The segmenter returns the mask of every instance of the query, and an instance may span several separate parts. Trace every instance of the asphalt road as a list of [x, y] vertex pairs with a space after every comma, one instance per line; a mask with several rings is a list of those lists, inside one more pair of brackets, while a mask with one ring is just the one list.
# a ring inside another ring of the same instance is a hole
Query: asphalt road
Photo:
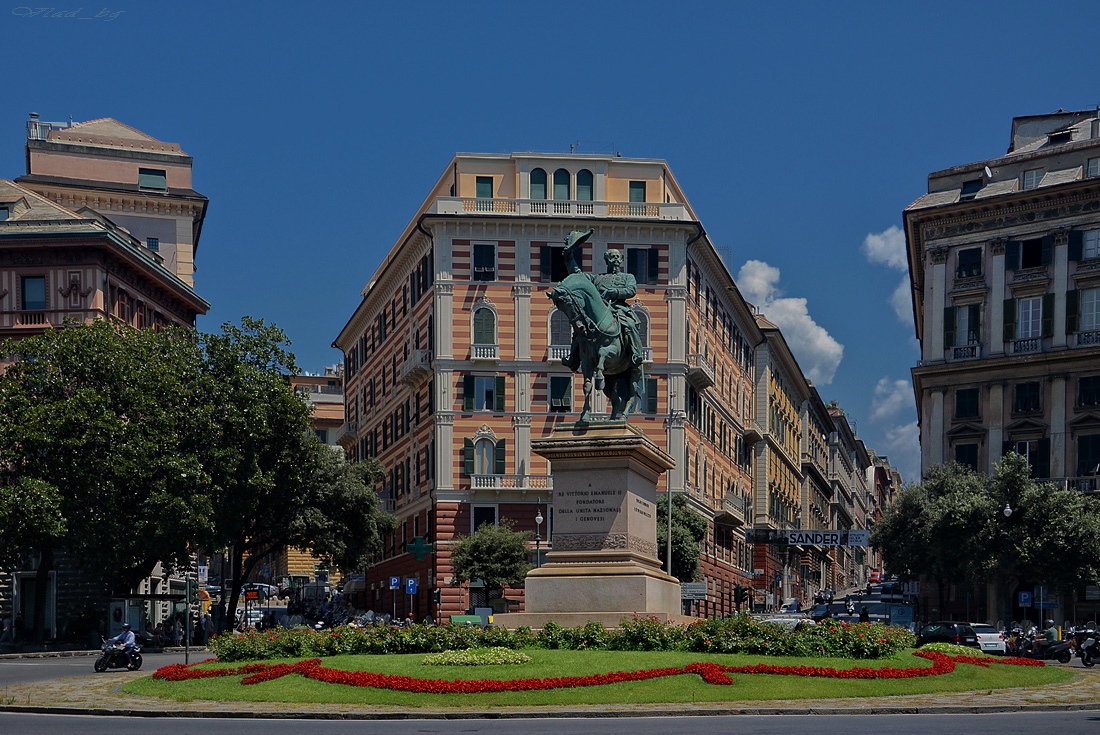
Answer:
[[[65, 677], [94, 675], [93, 664], [97, 656], [89, 655], [67, 658], [18, 658], [0, 659], [0, 687], [23, 683], [59, 679]], [[148, 653], [142, 651], [143, 660], [142, 671], [154, 672], [157, 668], [174, 663], [184, 663], [184, 653]], [[204, 651], [191, 654], [191, 663], [214, 657], [211, 653]], [[115, 672], [109, 670], [100, 675], [108, 676]], [[1, 728], [0, 732], [7, 732]]]
[[969, 735], [1003, 735], [1013, 733], [1049, 731], [1069, 735], [1100, 732], [1100, 711], [1084, 712], [1035, 712], [992, 714], [934, 715], [821, 715], [698, 717], [658, 717], [601, 719], [594, 725], [589, 718], [543, 718], [496, 720], [314, 721], [274, 719], [254, 720], [243, 719], [135, 718], [89, 716], [31, 715], [0, 713], [0, 732], [24, 735], [49, 735], [78, 731], [83, 735], [143, 735], [154, 730], [159, 735], [192, 735], [197, 731], [232, 732], [236, 735], [299, 735], [306, 730], [313, 735], [375, 734], [401, 735], [482, 733], [486, 735], [559, 735], [598, 730], [601, 735], [667, 735], [671, 732], [689, 732], [693, 735], [788, 735], [799, 733], [818, 735], [954, 735], [963, 731]]

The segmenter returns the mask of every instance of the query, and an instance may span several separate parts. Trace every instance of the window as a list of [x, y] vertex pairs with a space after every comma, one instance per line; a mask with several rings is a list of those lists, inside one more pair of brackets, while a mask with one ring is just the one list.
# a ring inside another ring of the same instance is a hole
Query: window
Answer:
[[1079, 301], [1080, 327], [1081, 331], [1089, 332], [1100, 330], [1100, 288], [1091, 288], [1079, 290]]
[[139, 189], [146, 189], [162, 191], [167, 191], [166, 176], [166, 170], [160, 170], [139, 168]]
[[571, 198], [570, 175], [568, 171], [564, 169], [557, 169], [553, 175], [553, 200], [566, 201]]
[[540, 168], [536, 168], [531, 171], [530, 176], [530, 199], [535, 200], [543, 200], [547, 199], [547, 176], [546, 171]]
[[492, 309], [485, 307], [475, 310], [473, 321], [473, 344], [480, 345], [492, 345], [496, 344], [496, 316]]
[[572, 328], [565, 313], [559, 310], [555, 310], [552, 314], [550, 320], [550, 344], [553, 346], [564, 346], [571, 345], [572, 341]]
[[654, 248], [627, 248], [627, 272], [631, 273], [639, 284], [656, 284], [658, 280], [658, 250]]
[[633, 310], [639, 324], [639, 335], [641, 344], [644, 348], [650, 346], [649, 339], [649, 313], [639, 306], [636, 306]]
[[472, 506], [472, 530], [475, 531], [483, 525], [488, 524], [495, 527], [497, 524], [497, 515], [495, 506]]
[[1017, 339], [1027, 339], [1041, 337], [1042, 297], [1020, 298], [1018, 304]]
[[592, 201], [594, 197], [593, 176], [592, 172], [586, 169], [581, 169], [576, 176], [577, 186], [576, 199], [579, 201]]
[[1022, 187], [1024, 190], [1033, 189], [1040, 185], [1043, 175], [1043, 169], [1031, 169], [1023, 172], [1022, 181]]
[[1077, 436], [1077, 476], [1091, 476], [1100, 475], [1100, 434]]
[[980, 330], [981, 304], [970, 304], [953, 307], [945, 307], [945, 347], [958, 347], [980, 344]]
[[490, 199], [493, 198], [493, 177], [489, 176], [476, 176], [476, 198]]
[[[1004, 327], [1004, 341], [1036, 339], [1053, 335], [1054, 294], [1046, 294], [1041, 296], [1006, 300], [1003, 309]], [[1074, 309], [1073, 314], [1078, 314]]]
[[1100, 158], [1092, 158], [1087, 160], [1086, 175], [1088, 177], [1093, 177], [1100, 176]]
[[955, 418], [977, 418], [979, 406], [979, 389], [975, 388], [969, 389], [960, 389], [955, 391], [956, 403], [955, 414]]
[[[629, 202], [635, 205], [646, 202], [646, 182], [642, 181], [629, 181]], [[631, 216], [644, 216], [645, 212], [644, 206], [629, 206], [628, 211]]]
[[40, 311], [47, 309], [46, 299], [45, 276], [28, 276], [21, 279], [22, 291], [22, 311]]
[[7, 220], [10, 215], [10, 211], [8, 207], [0, 207], [0, 221]]
[[954, 457], [955, 461], [968, 467], [976, 471], [978, 470], [978, 444], [960, 444], [955, 446], [955, 450]]
[[540, 281], [547, 283], [558, 283], [568, 275], [568, 270], [564, 254], [565, 250], [564, 246], [555, 246], [545, 245], [540, 247]]
[[1091, 230], [1083, 233], [1083, 242], [1082, 259], [1090, 259], [1100, 257], [1100, 230]]
[[957, 256], [957, 263], [956, 278], [965, 278], [976, 277], [982, 275], [982, 262], [981, 264], [982, 253], [981, 248], [969, 248], [958, 251]]
[[482, 436], [474, 441], [466, 437], [463, 441], [463, 465], [464, 473], [468, 475], [501, 475], [505, 473], [505, 440], [501, 439], [494, 442], [491, 437]]
[[482, 376], [466, 375], [463, 381], [463, 408], [464, 412], [483, 411], [492, 411], [501, 414], [505, 409], [505, 378], [501, 376]]
[[494, 281], [496, 274], [495, 263], [496, 249], [494, 244], [488, 243], [475, 243], [473, 246], [473, 281]]
[[964, 181], [960, 196], [960, 201], [973, 200], [982, 187], [982, 183], [981, 179], [978, 179], [965, 182]]
[[569, 413], [572, 409], [572, 403], [573, 391], [572, 376], [551, 376], [549, 382], [550, 412], [562, 412]]
[[1078, 384], [1078, 406], [1095, 406], [1100, 405], [1100, 376], [1079, 377]]
[[328, 444], [328, 429], [315, 429], [314, 432], [318, 439], [322, 444]]
[[1050, 448], [1050, 438], [1045, 438], [1025, 440], [1013, 440], [1005, 443], [1003, 447], [1003, 454], [1013, 451], [1027, 459], [1033, 478], [1048, 478], [1050, 474], [1049, 462]]
[[154, 252], [159, 252], [159, 238], [148, 237], [146, 240], [147, 249]]
[[1021, 241], [1007, 241], [1005, 251], [1005, 270], [1014, 270], [1048, 266], [1052, 262], [1053, 252], [1053, 235]]
[[1013, 412], [1027, 412], [1038, 411], [1040, 408], [1040, 392], [1041, 388], [1039, 382], [1020, 383], [1015, 385], [1015, 397], [1013, 407]]

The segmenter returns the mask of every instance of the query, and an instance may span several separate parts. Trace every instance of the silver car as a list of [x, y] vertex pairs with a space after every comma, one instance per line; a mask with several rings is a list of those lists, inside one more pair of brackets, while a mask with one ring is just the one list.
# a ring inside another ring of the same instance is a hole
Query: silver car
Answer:
[[974, 630], [977, 635], [980, 649], [984, 652], [988, 653], [1005, 655], [1006, 651], [1005, 636], [992, 625], [971, 623], [970, 625]]

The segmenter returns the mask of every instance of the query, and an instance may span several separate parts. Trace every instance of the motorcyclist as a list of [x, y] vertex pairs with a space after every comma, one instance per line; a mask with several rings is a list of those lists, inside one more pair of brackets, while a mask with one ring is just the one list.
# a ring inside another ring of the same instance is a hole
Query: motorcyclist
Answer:
[[121, 646], [123, 651], [126, 656], [128, 663], [131, 659], [130, 655], [136, 644], [134, 632], [133, 634], [130, 624], [127, 622], [122, 624], [122, 632], [109, 640], [115, 642]]
[[1057, 628], [1055, 626], [1054, 620], [1048, 619], [1044, 622], [1047, 627], [1044, 632], [1046, 644], [1049, 645], [1058, 641], [1059, 637]]

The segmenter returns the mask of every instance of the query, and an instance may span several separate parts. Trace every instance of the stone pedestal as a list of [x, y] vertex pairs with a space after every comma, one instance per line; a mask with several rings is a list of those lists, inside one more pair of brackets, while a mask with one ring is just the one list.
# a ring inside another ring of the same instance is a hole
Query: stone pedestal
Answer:
[[672, 458], [624, 421], [560, 425], [550, 437], [533, 441], [533, 451], [551, 461], [554, 482], [552, 548], [543, 567], [531, 570], [525, 580], [525, 613], [493, 616], [496, 623], [508, 627], [539, 627], [550, 619], [569, 627], [595, 620], [614, 628], [622, 618], [637, 615], [679, 620], [681, 607], [679, 581], [662, 571], [656, 547], [656, 484], [661, 475], [674, 465]]

